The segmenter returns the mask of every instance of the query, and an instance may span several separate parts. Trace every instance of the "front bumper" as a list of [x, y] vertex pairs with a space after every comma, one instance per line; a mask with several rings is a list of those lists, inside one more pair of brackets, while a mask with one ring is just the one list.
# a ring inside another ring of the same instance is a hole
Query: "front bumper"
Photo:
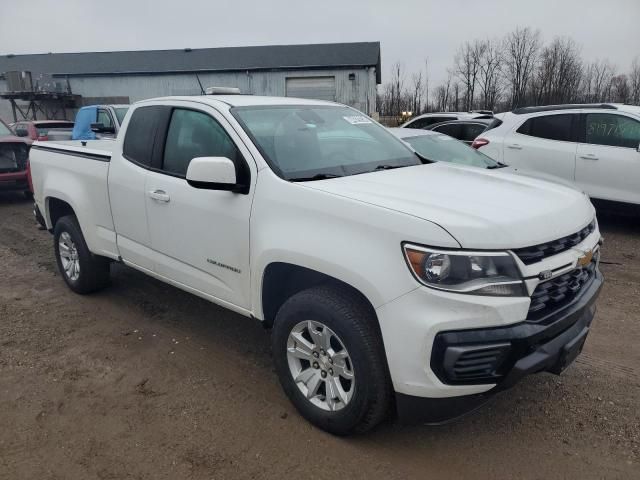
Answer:
[[[486, 387], [486, 385], [475, 385], [476, 381], [451, 380], [456, 359], [463, 352], [474, 352], [478, 359], [478, 352], [499, 352], [498, 360], [488, 363], [487, 375], [492, 377], [495, 383], [481, 392], [449, 398], [429, 398], [396, 392], [398, 417], [404, 423], [441, 423], [468, 413], [481, 405], [497, 392], [507, 389], [528, 374], [544, 371], [559, 373], [574, 360], [581, 351], [595, 313], [595, 302], [602, 288], [603, 278], [598, 270], [590, 282], [572, 302], [540, 323], [526, 321], [508, 326], [448, 331], [441, 332], [436, 335], [431, 357], [431, 369], [444, 387], [459, 382], [458, 388]], [[473, 354], [467, 362], [475, 362]]]

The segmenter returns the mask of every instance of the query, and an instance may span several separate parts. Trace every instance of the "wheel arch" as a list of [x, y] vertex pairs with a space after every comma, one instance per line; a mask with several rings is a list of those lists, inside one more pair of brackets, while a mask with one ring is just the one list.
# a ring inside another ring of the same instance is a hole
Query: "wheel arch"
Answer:
[[280, 308], [288, 298], [306, 289], [321, 285], [332, 285], [350, 291], [366, 305], [378, 324], [374, 305], [363, 292], [349, 283], [327, 274], [314, 269], [290, 263], [276, 261], [266, 265], [262, 276], [261, 297], [262, 317], [266, 327], [272, 327], [277, 313]]
[[51, 196], [46, 198], [45, 205], [46, 205], [45, 218], [49, 232], [52, 232], [57, 221], [64, 216], [69, 215], [77, 216], [75, 210], [69, 202], [57, 197]]

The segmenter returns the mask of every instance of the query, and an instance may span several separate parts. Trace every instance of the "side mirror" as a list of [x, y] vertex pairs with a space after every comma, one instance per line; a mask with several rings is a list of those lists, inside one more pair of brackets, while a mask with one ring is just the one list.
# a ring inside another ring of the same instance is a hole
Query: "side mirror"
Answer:
[[229, 191], [237, 193], [248, 193], [248, 186], [237, 184], [235, 165], [231, 160], [225, 157], [198, 157], [191, 160], [187, 169], [186, 178], [188, 184], [195, 188], [204, 189]]
[[111, 126], [106, 126], [102, 123], [91, 123], [90, 128], [91, 126], [91, 130], [95, 133], [108, 133], [115, 134], [115, 127]]

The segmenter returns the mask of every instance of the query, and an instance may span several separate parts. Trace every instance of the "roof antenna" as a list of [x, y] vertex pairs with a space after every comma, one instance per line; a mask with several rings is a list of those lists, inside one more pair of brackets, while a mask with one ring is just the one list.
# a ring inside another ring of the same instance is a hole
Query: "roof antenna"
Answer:
[[198, 73], [195, 73], [196, 78], [199, 85], [201, 91], [201, 95], [205, 95], [206, 93], [201, 82], [199, 78]]

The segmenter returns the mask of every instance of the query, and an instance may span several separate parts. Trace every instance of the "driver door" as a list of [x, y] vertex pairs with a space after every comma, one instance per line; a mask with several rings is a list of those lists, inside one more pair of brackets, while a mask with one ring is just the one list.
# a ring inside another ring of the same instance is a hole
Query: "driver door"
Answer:
[[185, 179], [187, 168], [192, 158], [214, 156], [230, 158], [235, 163], [238, 180], [245, 174], [255, 179], [255, 166], [246, 148], [221, 115], [209, 106], [199, 110], [190, 108], [173, 108], [166, 135], [161, 168], [148, 171], [145, 189], [148, 224], [157, 273], [181, 286], [185, 286], [196, 293], [215, 298], [244, 309], [250, 309], [249, 225], [252, 197], [254, 193], [253, 184], [246, 195], [227, 191], [200, 189], [190, 186]]

